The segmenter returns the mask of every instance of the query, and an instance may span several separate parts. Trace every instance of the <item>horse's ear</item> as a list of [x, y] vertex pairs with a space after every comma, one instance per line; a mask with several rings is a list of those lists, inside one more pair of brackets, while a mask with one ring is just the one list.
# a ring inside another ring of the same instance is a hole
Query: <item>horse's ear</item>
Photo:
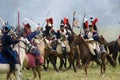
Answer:
[[101, 38], [103, 38], [103, 35], [100, 35]]
[[78, 37], [81, 37], [81, 34], [79, 34]]

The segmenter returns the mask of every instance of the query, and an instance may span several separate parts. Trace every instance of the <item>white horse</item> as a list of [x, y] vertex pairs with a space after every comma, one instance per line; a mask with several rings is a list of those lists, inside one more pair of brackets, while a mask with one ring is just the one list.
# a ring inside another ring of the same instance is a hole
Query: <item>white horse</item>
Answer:
[[[14, 76], [15, 74], [15, 79], [18, 80], [22, 80], [22, 75], [20, 71], [21, 71], [23, 66], [23, 62], [25, 58], [25, 54], [26, 56], [25, 51], [25, 46], [26, 46], [24, 42], [22, 41], [19, 42], [19, 43], [14, 46], [14, 50], [16, 50], [19, 56], [20, 64], [16, 64], [16, 67], [17, 71], [13, 72]], [[10, 66], [11, 65], [7, 64], [0, 63], [0, 73], [2, 74], [7, 73], [7, 75], [6, 80], [10, 80], [11, 79], [10, 76], [12, 73], [9, 72], [10, 70]], [[24, 38], [21, 38], [21, 40], [24, 40]]]

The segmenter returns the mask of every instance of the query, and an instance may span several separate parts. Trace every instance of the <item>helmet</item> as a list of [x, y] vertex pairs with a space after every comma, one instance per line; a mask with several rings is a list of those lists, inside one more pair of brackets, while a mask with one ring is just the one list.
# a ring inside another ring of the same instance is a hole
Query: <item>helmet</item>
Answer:
[[84, 23], [87, 21], [89, 20], [86, 18], [84, 18]]
[[5, 26], [5, 30], [6, 30], [10, 31], [11, 27], [9, 24], [6, 24]]

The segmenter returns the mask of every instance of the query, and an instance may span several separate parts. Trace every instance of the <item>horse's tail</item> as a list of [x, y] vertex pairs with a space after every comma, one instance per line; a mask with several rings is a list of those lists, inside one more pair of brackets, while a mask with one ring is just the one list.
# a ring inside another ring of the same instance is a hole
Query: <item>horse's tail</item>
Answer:
[[110, 64], [114, 67], [116, 66], [116, 64], [112, 57], [108, 54], [106, 54], [106, 57]]

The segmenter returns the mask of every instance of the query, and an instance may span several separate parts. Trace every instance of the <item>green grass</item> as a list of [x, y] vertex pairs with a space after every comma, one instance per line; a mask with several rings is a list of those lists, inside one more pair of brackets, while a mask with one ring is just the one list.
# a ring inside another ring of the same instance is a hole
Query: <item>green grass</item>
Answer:
[[[88, 77], [85, 77], [84, 72], [84, 70], [82, 69], [77, 71], [79, 72], [75, 73], [74, 72], [72, 68], [69, 70], [65, 72], [63, 71], [56, 72], [53, 68], [51, 64], [48, 70], [49, 71], [44, 71], [43, 69], [42, 73], [41, 77], [42, 75], [42, 80], [120, 80], [120, 67], [118, 64], [115, 68], [111, 67], [108, 63], [106, 73], [104, 77], [101, 76], [100, 71], [100, 67], [96, 66], [98, 65], [93, 65], [93, 67], [90, 66], [92, 65], [89, 66], [88, 71]], [[22, 71], [24, 78], [24, 80], [26, 80], [32, 76], [33, 75], [31, 70], [23, 70], [23, 73]], [[7, 75], [3, 74], [0, 74], [0, 80], [5, 80], [5, 76]], [[34, 80], [38, 80], [38, 76], [37, 78]]]

